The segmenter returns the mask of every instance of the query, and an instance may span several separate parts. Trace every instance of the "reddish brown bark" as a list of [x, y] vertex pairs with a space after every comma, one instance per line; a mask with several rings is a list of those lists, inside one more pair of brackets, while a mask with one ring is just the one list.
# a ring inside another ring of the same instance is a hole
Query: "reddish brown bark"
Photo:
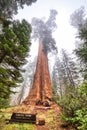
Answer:
[[25, 104], [30, 104], [38, 102], [36, 101], [41, 101], [39, 102], [44, 103], [46, 101], [51, 99], [52, 97], [51, 81], [48, 67], [48, 60], [47, 56], [43, 50], [42, 42], [40, 40], [39, 44], [39, 48], [37, 61], [36, 70], [34, 77], [34, 79], [33, 83], [32, 88], [31, 88], [28, 96], [24, 101]]

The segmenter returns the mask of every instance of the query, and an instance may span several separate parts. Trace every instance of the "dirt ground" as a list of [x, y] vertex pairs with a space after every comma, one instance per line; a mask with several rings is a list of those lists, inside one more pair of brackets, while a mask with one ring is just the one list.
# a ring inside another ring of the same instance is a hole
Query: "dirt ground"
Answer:
[[15, 112], [30, 113], [37, 113], [36, 119], [37, 117], [37, 123], [40, 118], [41, 119], [45, 120], [45, 125], [39, 125], [38, 123], [36, 124], [34, 128], [36, 128], [33, 130], [76, 130], [70, 126], [67, 126], [61, 119], [61, 113], [62, 111], [60, 107], [54, 103], [51, 107], [37, 106], [24, 106], [26, 105], [19, 106], [14, 109], [14, 108], [9, 111], [8, 109], [8, 112]]
[[46, 122], [47, 123], [43, 126], [36, 125], [36, 126], [35, 130], [73, 130], [75, 129], [70, 126], [67, 126], [61, 119], [61, 113], [62, 111], [60, 107], [55, 104], [54, 104], [51, 109], [47, 110], [37, 110], [38, 113], [39, 111], [38, 116], [39, 118], [42, 114], [43, 112], [43, 114], [42, 118], [44, 116]]

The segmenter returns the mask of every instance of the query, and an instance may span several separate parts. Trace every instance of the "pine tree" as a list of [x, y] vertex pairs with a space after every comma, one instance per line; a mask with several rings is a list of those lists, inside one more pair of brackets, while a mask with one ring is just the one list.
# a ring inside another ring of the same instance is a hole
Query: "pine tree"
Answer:
[[[52, 83], [53, 83], [53, 87], [55, 91], [62, 97], [64, 93], [64, 89], [67, 86], [68, 83], [68, 79], [67, 78], [66, 72], [63, 65], [62, 61], [57, 56], [55, 60], [55, 63], [53, 69]], [[55, 84], [56, 84], [56, 85]], [[55, 86], [56, 86], [56, 87]], [[54, 87], [55, 87], [55, 88]]]
[[[72, 17], [71, 18], [71, 22], [72, 26], [73, 26], [77, 29], [78, 35], [77, 33], [77, 37], [79, 40], [77, 44], [78, 44], [75, 50], [76, 55], [78, 56], [78, 60], [80, 61], [81, 71], [82, 74], [85, 80], [87, 80], [87, 18], [85, 16], [85, 12], [84, 8], [81, 7], [81, 8], [77, 10], [71, 15]], [[72, 24], [75, 23], [77, 24]], [[78, 18], [79, 16], [79, 20]], [[75, 22], [76, 21], [78, 22]]]
[[74, 87], [74, 89], [77, 85], [78, 87], [78, 77], [79, 79], [78, 71], [76, 70], [78, 70], [76, 65], [74, 61], [73, 62], [73, 58], [69, 56], [69, 55], [66, 51], [62, 49], [62, 60], [63, 64], [66, 74], [68, 81], [68, 85]]
[[71, 90], [72, 88], [75, 92], [75, 90], [80, 84], [79, 79], [80, 81], [79, 74], [79, 68], [75, 62], [74, 61], [72, 57], [70, 57], [68, 53], [64, 50], [62, 50], [62, 54], [60, 58], [61, 58], [61, 60], [57, 57], [55, 60], [55, 65], [54, 63], [53, 71], [52, 76], [53, 74], [52, 78], [53, 90], [54, 94], [57, 94], [55, 93], [56, 91], [58, 95], [62, 97], [65, 95], [67, 95]]
[[21, 67], [25, 62], [25, 58], [27, 55], [28, 50], [29, 52], [29, 46], [31, 45], [30, 40], [29, 42], [30, 36], [31, 28], [28, 22], [24, 20], [20, 23], [19, 21], [15, 21], [10, 24], [12, 26], [7, 26], [3, 27], [3, 32], [4, 33], [0, 34], [0, 93], [1, 91], [0, 98], [0, 108], [3, 104], [2, 101], [7, 100], [10, 95], [12, 92], [11, 87], [15, 87], [17, 83], [22, 81], [23, 79], [21, 74], [22, 70]]

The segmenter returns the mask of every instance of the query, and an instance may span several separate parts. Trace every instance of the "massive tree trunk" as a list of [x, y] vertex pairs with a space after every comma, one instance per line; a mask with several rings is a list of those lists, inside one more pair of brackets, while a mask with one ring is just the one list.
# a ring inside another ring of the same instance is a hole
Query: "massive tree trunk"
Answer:
[[42, 104], [47, 101], [51, 99], [52, 99], [52, 95], [51, 82], [49, 71], [48, 66], [48, 60], [47, 56], [44, 51], [43, 48], [42, 42], [40, 39], [39, 46], [38, 55], [36, 68], [36, 72], [35, 72], [33, 84], [31, 88], [28, 96], [23, 102], [23, 103], [28, 104], [36, 104], [40, 103]]

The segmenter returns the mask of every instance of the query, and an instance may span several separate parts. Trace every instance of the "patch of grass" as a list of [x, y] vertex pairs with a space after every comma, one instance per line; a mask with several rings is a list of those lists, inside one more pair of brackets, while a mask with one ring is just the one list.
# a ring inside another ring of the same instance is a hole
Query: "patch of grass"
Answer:
[[49, 110], [46, 116], [46, 122], [51, 124], [52, 123], [53, 125], [54, 114], [53, 110]]
[[22, 123], [24, 124], [20, 123], [18, 123], [6, 124], [6, 120], [9, 120], [11, 117], [12, 113], [7, 113], [7, 111], [9, 111], [15, 108], [8, 108], [6, 109], [1, 109], [0, 112], [0, 130], [34, 130], [35, 125], [31, 124]]
[[9, 124], [5, 126], [4, 129], [1, 130], [34, 130], [34, 125], [32, 124]]
[[54, 113], [53, 109], [48, 111], [46, 121], [49, 126], [50, 130], [53, 130], [54, 128], [55, 121], [54, 118]]

